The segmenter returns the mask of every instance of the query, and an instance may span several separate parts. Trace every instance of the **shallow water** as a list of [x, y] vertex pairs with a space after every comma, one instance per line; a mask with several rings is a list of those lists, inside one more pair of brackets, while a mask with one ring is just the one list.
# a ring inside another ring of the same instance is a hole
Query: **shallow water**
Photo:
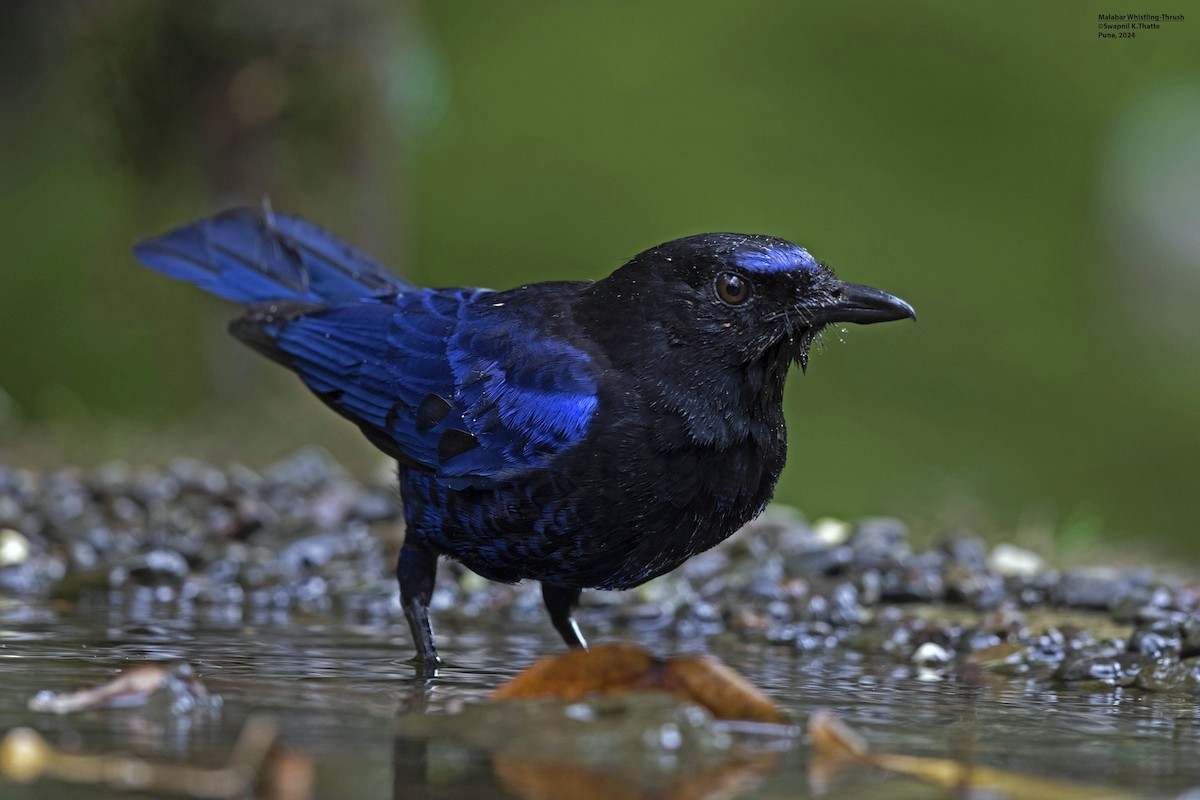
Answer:
[[[265, 615], [257, 620], [187, 619], [96, 604], [81, 607], [10, 603], [0, 608], [0, 730], [31, 725], [57, 746], [92, 753], [120, 750], [159, 760], [219, 766], [249, 713], [263, 711], [279, 721], [289, 744], [313, 756], [319, 797], [340, 798], [517, 796], [547, 789], [527, 775], [550, 776], [565, 796], [578, 796], [580, 784], [609, 796], [707, 797], [728, 789], [727, 797], [809, 797], [806, 772], [811, 753], [807, 737], [799, 728], [790, 736], [737, 733], [730, 762], [687, 776], [686, 770], [649, 781], [641, 774], [622, 775], [620, 767], [601, 774], [553, 763], [515, 763], [452, 741], [416, 741], [395, 735], [399, 713], [445, 714], [465, 701], [477, 701], [535, 657], [562, 649], [548, 625], [512, 625], [448, 636], [441, 646], [451, 662], [432, 683], [414, 679], [406, 633], [396, 628], [358, 627]], [[1171, 797], [1200, 782], [1200, 710], [1192, 697], [1110, 688], [1093, 692], [1078, 684], [1061, 686], [970, 671], [951, 672], [939, 680], [923, 679], [910, 665], [837, 649], [816, 655], [780, 648], [750, 647], [721, 636], [689, 642], [642, 637], [641, 641], [660, 655], [708, 648], [772, 695], [801, 727], [813, 707], [830, 708], [867, 737], [877, 751], [955, 758], [1007, 770], [1126, 789], [1131, 795]], [[178, 715], [160, 706], [92, 711], [61, 717], [27, 711], [27, 699], [40, 690], [64, 691], [102, 682], [119, 670], [145, 661], [189, 663], [224, 704], [219, 710]], [[839, 776], [828, 797], [945, 797], [942, 789], [874, 769], [855, 767]], [[0, 785], [3, 798], [128, 797], [127, 793], [45, 780], [25, 786]]]

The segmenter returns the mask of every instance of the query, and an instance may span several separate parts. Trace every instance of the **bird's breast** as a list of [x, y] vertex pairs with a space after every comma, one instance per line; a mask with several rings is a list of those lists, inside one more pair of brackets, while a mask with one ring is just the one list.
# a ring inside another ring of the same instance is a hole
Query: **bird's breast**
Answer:
[[585, 536], [600, 567], [591, 584], [605, 588], [629, 588], [676, 568], [686, 559], [721, 542], [762, 511], [772, 495], [786, 457], [786, 434], [781, 405], [739, 410], [724, 416], [711, 412], [698, 418], [695, 404], [673, 409], [661, 400], [644, 410], [632, 410], [625, 416], [607, 417], [608, 428], [597, 430], [593, 453], [605, 453], [603, 460], [592, 459], [581, 485], [589, 486], [596, 503], [592, 526], [609, 531], [600, 540]]

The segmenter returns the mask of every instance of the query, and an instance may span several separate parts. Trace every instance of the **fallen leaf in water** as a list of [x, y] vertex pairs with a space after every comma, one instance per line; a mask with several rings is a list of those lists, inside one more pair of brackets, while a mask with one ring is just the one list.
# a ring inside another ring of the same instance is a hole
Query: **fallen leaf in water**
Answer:
[[102, 707], [126, 707], [144, 705], [155, 693], [169, 688], [177, 697], [186, 699], [185, 705], [190, 708], [198, 701], [209, 698], [207, 690], [188, 665], [180, 665], [170, 670], [156, 664], [146, 664], [127, 668], [106, 683], [69, 693], [40, 692], [28, 701], [30, 711], [65, 714]]
[[787, 719], [769, 698], [726, 664], [714, 657], [703, 655], [669, 658], [657, 673], [662, 688], [678, 696], [708, 708], [717, 719], [741, 720], [785, 724]]
[[817, 709], [810, 714], [808, 728], [814, 751], [809, 767], [809, 784], [814, 793], [822, 793], [827, 790], [838, 771], [851, 764], [863, 764], [917, 778], [962, 793], [980, 793], [1029, 800], [1114, 800], [1132, 797], [1129, 793], [1110, 788], [1077, 784], [983, 767], [949, 759], [872, 752], [865, 739], [829, 710]]
[[613, 643], [542, 658], [496, 690], [493, 699], [550, 698], [572, 701], [589, 694], [608, 694], [642, 690], [664, 691], [707, 708], [717, 718], [786, 724], [786, 718], [770, 699], [736, 672], [714, 657], [705, 655], [681, 656], [662, 660], [635, 644]]
[[565, 653], [541, 658], [497, 689], [494, 695], [495, 699], [551, 697], [564, 700], [575, 700], [592, 693], [609, 693], [641, 688], [646, 675], [661, 662], [643, 649], [633, 644], [615, 643], [594, 647], [590, 650], [571, 650]]

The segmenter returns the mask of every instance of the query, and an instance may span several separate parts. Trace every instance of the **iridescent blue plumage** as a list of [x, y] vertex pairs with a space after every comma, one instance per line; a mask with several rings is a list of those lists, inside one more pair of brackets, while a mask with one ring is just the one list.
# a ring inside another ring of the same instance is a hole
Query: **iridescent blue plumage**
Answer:
[[191, 225], [138, 245], [136, 255], [149, 266], [226, 298], [254, 305], [250, 315], [234, 324], [234, 333], [297, 372], [307, 386], [338, 412], [354, 421], [379, 447], [413, 468], [423, 469], [450, 488], [481, 486], [514, 478], [527, 468], [545, 466], [559, 451], [584, 437], [596, 405], [595, 382], [587, 356], [568, 344], [539, 336], [539, 311], [525, 301], [539, 290], [527, 287], [500, 294], [482, 289], [427, 289], [410, 286], [319, 227], [293, 216], [239, 210]]
[[789, 243], [785, 246], [764, 244], [750, 239], [736, 251], [735, 263], [751, 272], [760, 273], [785, 272], [799, 269], [816, 270], [822, 266], [806, 249]]
[[235, 209], [137, 244], [134, 254], [147, 265], [169, 276], [192, 283], [216, 295], [247, 305], [286, 300], [333, 303], [383, 295], [414, 288], [377, 264], [373, 259], [325, 230], [301, 218], [269, 211]]

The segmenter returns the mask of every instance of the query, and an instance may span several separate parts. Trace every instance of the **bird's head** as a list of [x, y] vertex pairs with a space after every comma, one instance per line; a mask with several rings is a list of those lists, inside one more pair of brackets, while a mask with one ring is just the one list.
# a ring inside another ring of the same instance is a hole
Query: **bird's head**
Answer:
[[674, 240], [643, 252], [590, 290], [594, 297], [603, 299], [603, 305], [626, 320], [626, 325], [639, 319], [638, 335], [656, 337], [675, 348], [704, 349], [709, 359], [740, 367], [761, 361], [766, 356], [773, 356], [784, 365], [793, 361], [806, 368], [812, 342], [826, 325], [844, 322], [866, 324], [916, 317], [911, 305], [879, 289], [838, 280], [833, 271], [798, 245], [770, 236], [711, 232]]

